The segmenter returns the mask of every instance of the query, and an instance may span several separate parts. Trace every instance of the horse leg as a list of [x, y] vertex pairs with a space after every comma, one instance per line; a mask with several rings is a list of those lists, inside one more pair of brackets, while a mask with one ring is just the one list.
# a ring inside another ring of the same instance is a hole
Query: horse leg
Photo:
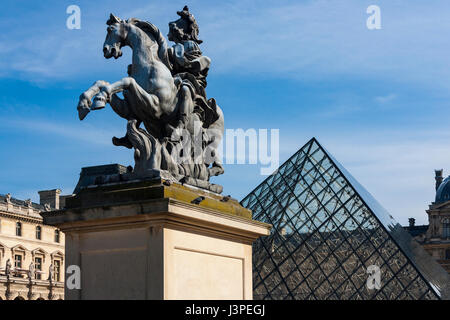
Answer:
[[[119, 116], [128, 120], [136, 118], [132, 116], [132, 112], [129, 107], [128, 103], [126, 99], [122, 99], [115, 94], [111, 95], [110, 103], [111, 107]], [[121, 138], [113, 137], [111, 142], [116, 146], [122, 146], [131, 149], [133, 146], [129, 139], [128, 134]], [[136, 125], [139, 127], [141, 121], [138, 121]]]
[[77, 107], [79, 115], [80, 120], [83, 120], [90, 111], [91, 110], [90, 108], [92, 104], [91, 99], [100, 92], [101, 88], [108, 85], [109, 83], [105, 81], [101, 80], [99, 80], [94, 83], [90, 88], [81, 94], [79, 98], [79, 102]]
[[[177, 123], [174, 127], [168, 123], [166, 125], [166, 131], [168, 135], [172, 136], [172, 141], [179, 141], [181, 137], [179, 130], [185, 128], [189, 121], [190, 116], [193, 112], [194, 106], [192, 95], [189, 88], [186, 86], [182, 86], [179, 91], [179, 95], [177, 115]], [[186, 128], [189, 129], [193, 130], [193, 128]]]
[[159, 98], [155, 95], [147, 92], [136, 82], [134, 78], [130, 77], [126, 77], [112, 84], [101, 87], [101, 92], [106, 98], [108, 102], [112, 94], [127, 90], [128, 92], [127, 99], [129, 104], [131, 104], [136, 108], [140, 107], [139, 111], [151, 117], [158, 118], [162, 115], [162, 111], [159, 104]]
[[[158, 117], [162, 113], [159, 107], [159, 100], [157, 96], [148, 93], [141, 87], [137, 83], [132, 77], [127, 77], [110, 85], [105, 85], [100, 88], [101, 92], [97, 96], [101, 95], [100, 99], [104, 99], [104, 101], [109, 102], [113, 110], [120, 116], [128, 120], [136, 119], [138, 128], [142, 120], [147, 117]], [[133, 148], [128, 135], [126, 135], [124, 137], [120, 138], [113, 137], [113, 144], [119, 146], [124, 146], [128, 148]], [[126, 90], [125, 99], [121, 99], [115, 94], [118, 92]]]
[[124, 119], [129, 120], [136, 118], [132, 111], [131, 110], [128, 101], [125, 99], [121, 99], [116, 93], [112, 94], [109, 103], [114, 112]]

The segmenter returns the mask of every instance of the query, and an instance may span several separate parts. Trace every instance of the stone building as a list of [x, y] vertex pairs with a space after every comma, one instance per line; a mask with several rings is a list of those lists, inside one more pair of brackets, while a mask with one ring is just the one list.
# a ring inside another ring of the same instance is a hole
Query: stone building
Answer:
[[44, 225], [40, 212], [53, 210], [60, 208], [60, 190], [40, 191], [40, 204], [33, 203], [30, 199], [24, 201], [13, 198], [10, 194], [0, 196], [0, 300], [25, 300], [50, 299], [55, 300], [64, 298], [64, 234], [54, 227]]
[[417, 237], [427, 251], [450, 273], [450, 176], [444, 179], [443, 178], [443, 170], [435, 170], [436, 190], [436, 194], [435, 201], [431, 203], [428, 210], [426, 210], [429, 220], [429, 225], [425, 234]]

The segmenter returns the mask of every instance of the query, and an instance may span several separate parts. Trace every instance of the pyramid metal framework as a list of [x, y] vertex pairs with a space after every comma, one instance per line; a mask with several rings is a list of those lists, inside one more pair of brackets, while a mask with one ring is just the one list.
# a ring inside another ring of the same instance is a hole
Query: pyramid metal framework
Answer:
[[[254, 219], [274, 225], [270, 236], [259, 239], [253, 246], [253, 273], [254, 299], [365, 299], [391, 300], [396, 299], [439, 299], [446, 298], [448, 275], [424, 250], [332, 156], [313, 138], [243, 200], [242, 205], [252, 210]], [[373, 265], [378, 267], [380, 272], [380, 286], [376, 288], [366, 285]]]

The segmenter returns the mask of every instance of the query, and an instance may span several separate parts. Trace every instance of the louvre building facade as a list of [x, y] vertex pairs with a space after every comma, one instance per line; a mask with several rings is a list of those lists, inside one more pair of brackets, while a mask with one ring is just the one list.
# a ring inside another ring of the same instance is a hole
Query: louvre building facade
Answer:
[[425, 251], [331, 155], [313, 138], [243, 200], [242, 205], [252, 210], [254, 219], [274, 225], [271, 235], [260, 239], [253, 246], [253, 273], [254, 299], [290, 299], [307, 300], [344, 299], [411, 300], [422, 299], [431, 300], [448, 299], [449, 276]]

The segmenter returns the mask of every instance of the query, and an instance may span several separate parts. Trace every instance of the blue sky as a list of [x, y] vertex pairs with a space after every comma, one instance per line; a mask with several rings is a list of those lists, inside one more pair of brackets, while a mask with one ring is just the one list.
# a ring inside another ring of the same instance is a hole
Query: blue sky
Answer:
[[[0, 133], [0, 193], [11, 193], [14, 197], [38, 199], [36, 191], [57, 187], [70, 194], [76, 184], [81, 167], [110, 163], [133, 164], [132, 152], [112, 146], [110, 138], [124, 134], [125, 123], [109, 109], [91, 113], [85, 121], [78, 121], [76, 109], [78, 96], [96, 80], [114, 81], [124, 77], [131, 58], [129, 47], [118, 61], [103, 59], [102, 46], [106, 32], [106, 21], [111, 11], [122, 18], [135, 17], [151, 21], [167, 34], [167, 23], [177, 18], [176, 13], [187, 3], [199, 22], [203, 53], [212, 59], [207, 91], [209, 97], [215, 97], [224, 111], [227, 128], [263, 128], [280, 130], [280, 160], [285, 160], [314, 136], [360, 181], [399, 222], [406, 224], [408, 217], [415, 217], [418, 223], [427, 223], [425, 210], [434, 197], [434, 169], [443, 168], [446, 176], [450, 171], [449, 124], [450, 114], [450, 5], [448, 1], [385, 0], [245, 1], [81, 1], [2, 1], [0, 16], [0, 103], [1, 116]], [[226, 165], [226, 174], [213, 180], [225, 186], [224, 193], [241, 199], [264, 179], [257, 165]], [[366, 29], [366, 8], [373, 3], [381, 8], [382, 30]], [[81, 30], [66, 29], [66, 8], [73, 3], [81, 7]]]

